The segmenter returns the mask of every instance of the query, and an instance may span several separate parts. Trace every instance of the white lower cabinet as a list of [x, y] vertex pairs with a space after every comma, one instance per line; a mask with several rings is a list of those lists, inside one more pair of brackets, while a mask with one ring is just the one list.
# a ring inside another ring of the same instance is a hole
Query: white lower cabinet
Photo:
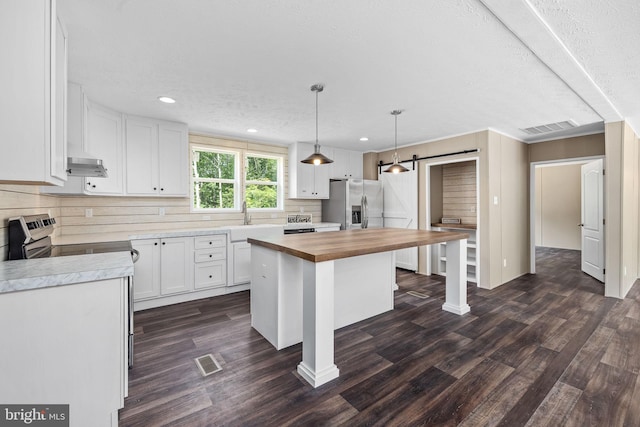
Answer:
[[134, 287], [134, 301], [191, 291], [193, 287], [192, 261], [193, 243], [193, 237], [177, 237], [172, 238], [137, 240], [132, 241], [133, 248], [139, 251], [140, 257], [135, 264]]
[[132, 247], [140, 253], [140, 257], [135, 264], [134, 283], [134, 300], [138, 300], [156, 297], [160, 294], [160, 239], [149, 239], [147, 240], [136, 240], [132, 241]]
[[160, 280], [160, 291], [161, 295], [168, 295], [183, 292], [187, 292], [193, 289], [193, 282], [191, 254], [193, 250], [193, 237], [161, 238]]
[[232, 245], [231, 257], [233, 273], [233, 279], [228, 285], [237, 285], [249, 283], [251, 282], [251, 244], [244, 242], [235, 242], [230, 244]]
[[199, 289], [226, 286], [226, 235], [213, 235], [209, 236], [200, 236], [195, 238], [195, 244], [194, 259], [195, 265], [194, 269], [195, 279], [194, 288]]
[[191, 237], [170, 237], [158, 239], [150, 239], [132, 240], [132, 246], [141, 254], [135, 264], [134, 291], [135, 310], [139, 310], [224, 294], [227, 283], [227, 234], [216, 234]]

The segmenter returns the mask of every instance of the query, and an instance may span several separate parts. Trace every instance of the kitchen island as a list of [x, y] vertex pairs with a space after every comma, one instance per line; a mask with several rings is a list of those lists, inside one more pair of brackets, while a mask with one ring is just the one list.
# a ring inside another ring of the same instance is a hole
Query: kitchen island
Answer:
[[446, 298], [442, 309], [461, 315], [471, 310], [466, 301], [466, 241], [468, 234], [460, 232], [445, 232], [386, 228], [380, 229], [351, 230], [313, 234], [291, 235], [248, 240], [252, 245], [252, 283], [251, 302], [252, 326], [279, 349], [295, 343], [299, 334], [296, 328], [302, 318], [302, 360], [298, 366], [298, 373], [315, 388], [339, 376], [339, 371], [334, 362], [334, 330], [338, 328], [393, 309], [393, 286], [395, 282], [395, 250], [447, 242], [447, 255], [450, 265], [446, 279]]

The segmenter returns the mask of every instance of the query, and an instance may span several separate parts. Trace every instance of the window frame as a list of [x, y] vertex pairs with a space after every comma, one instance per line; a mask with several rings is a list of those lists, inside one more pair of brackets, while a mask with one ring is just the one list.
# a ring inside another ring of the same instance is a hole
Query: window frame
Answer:
[[[189, 166], [190, 184], [190, 212], [238, 212], [241, 210], [240, 201], [242, 197], [240, 193], [244, 191], [240, 177], [243, 173], [240, 167], [240, 158], [242, 155], [241, 151], [210, 146], [198, 145], [194, 144], [190, 146], [190, 162]], [[193, 157], [194, 151], [201, 151], [222, 154], [230, 154], [234, 156], [234, 179], [212, 178], [197, 178], [193, 176]], [[209, 208], [195, 207], [194, 195], [195, 191], [194, 187], [196, 182], [208, 182], [233, 184], [234, 192], [234, 206], [227, 208]]]
[[[246, 200], [246, 189], [248, 185], [274, 185], [277, 191], [276, 206], [275, 208], [247, 208], [248, 211], [255, 212], [280, 212], [284, 211], [284, 158], [282, 155], [278, 155], [250, 152], [245, 152], [243, 158], [243, 165], [244, 167], [242, 181], [243, 200]], [[261, 181], [247, 180], [247, 165], [249, 157], [255, 157], [259, 158], [272, 159], [277, 161], [277, 181]]]
[[[277, 196], [277, 206], [274, 208], [247, 208], [247, 212], [284, 212], [285, 188], [284, 176], [285, 160], [284, 155], [257, 152], [210, 145], [194, 144], [190, 144], [189, 156], [190, 208], [190, 212], [199, 213], [236, 213], [242, 211], [242, 203], [246, 198], [246, 187], [253, 184], [260, 185], [272, 185], [276, 186]], [[218, 178], [197, 178], [193, 176], [193, 157], [194, 151], [200, 151], [234, 155], [234, 167], [235, 175], [233, 180]], [[234, 208], [197, 208], [194, 206], [195, 200], [195, 182], [211, 182], [230, 183], [234, 185]], [[254, 157], [272, 159], [277, 160], [277, 181], [255, 181], [246, 179], [248, 157]]]

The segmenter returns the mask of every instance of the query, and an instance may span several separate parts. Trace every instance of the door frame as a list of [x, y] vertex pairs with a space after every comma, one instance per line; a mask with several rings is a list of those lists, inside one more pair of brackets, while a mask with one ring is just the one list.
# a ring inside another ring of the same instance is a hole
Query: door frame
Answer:
[[[534, 274], [536, 273], [536, 252], [535, 237], [536, 233], [535, 222], [535, 214], [536, 204], [535, 195], [536, 188], [535, 184], [536, 180], [536, 166], [547, 165], [567, 165], [588, 162], [602, 158], [606, 165], [606, 159], [605, 155], [599, 155], [597, 156], [591, 156], [552, 160], [547, 161], [531, 162], [530, 165], [530, 187], [529, 191], [530, 197], [530, 212], [529, 216], [530, 220], [530, 264], [529, 273]], [[604, 210], [606, 213], [606, 194], [603, 200]], [[604, 238], [606, 242], [606, 228], [604, 231]], [[605, 260], [606, 258], [606, 244], [605, 246]], [[605, 277], [605, 285], [606, 283], [606, 275]]]
[[[431, 166], [438, 166], [446, 164], [460, 163], [462, 162], [475, 161], [476, 171], [476, 221], [477, 225], [476, 234], [476, 285], [480, 288], [481, 274], [480, 252], [481, 244], [480, 229], [481, 225], [480, 220], [480, 156], [472, 156], [470, 157], [464, 157], [453, 159], [430, 161], [425, 162], [425, 207], [426, 229], [431, 231], [432, 225], [430, 203], [431, 193], [430, 170]], [[431, 256], [431, 245], [427, 245], [425, 253], [425, 271], [427, 275], [432, 275]]]

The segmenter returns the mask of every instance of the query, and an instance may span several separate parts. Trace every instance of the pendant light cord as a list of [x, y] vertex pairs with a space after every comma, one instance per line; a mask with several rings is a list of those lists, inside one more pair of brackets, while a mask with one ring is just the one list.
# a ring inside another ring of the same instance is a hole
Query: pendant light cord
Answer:
[[316, 89], [315, 93], [316, 97], [316, 138], [314, 150], [316, 152], [320, 151], [318, 149], [318, 92]]

